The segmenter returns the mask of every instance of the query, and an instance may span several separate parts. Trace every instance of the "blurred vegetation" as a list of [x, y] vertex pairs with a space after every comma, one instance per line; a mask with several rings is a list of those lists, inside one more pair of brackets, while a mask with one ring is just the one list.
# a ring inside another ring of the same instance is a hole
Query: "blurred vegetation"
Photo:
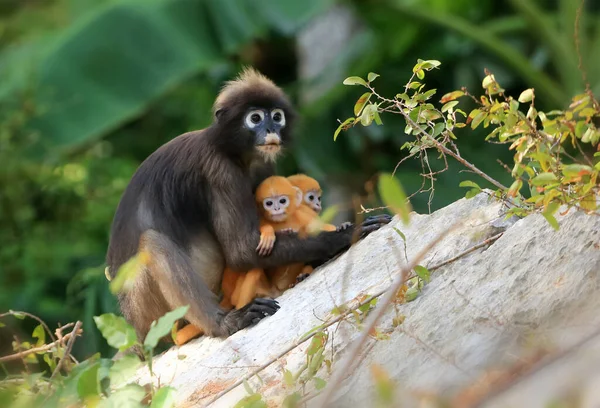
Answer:
[[[384, 126], [353, 128], [342, 138], [332, 141], [338, 118], [347, 118], [361, 90], [340, 85], [345, 76], [379, 72], [378, 89], [389, 95], [404, 83], [418, 57], [442, 60], [445, 69], [428, 74], [428, 86], [438, 89], [438, 95], [463, 87], [478, 88], [488, 67], [511, 95], [533, 86], [545, 110], [566, 108], [573, 96], [586, 90], [581, 67], [594, 94], [600, 94], [600, 2], [587, 1], [575, 35], [578, 0], [511, 0], [482, 2], [475, 0], [360, 0], [335, 2], [331, 0], [282, 1], [252, 0], [3, 0], [0, 4], [0, 162], [0, 311], [14, 309], [34, 313], [49, 323], [82, 320], [86, 339], [76, 343], [75, 355], [87, 356], [98, 350], [108, 351], [93, 321], [93, 316], [118, 310], [102, 273], [109, 228], [119, 197], [138, 164], [159, 145], [181, 133], [210, 124], [210, 108], [221, 83], [235, 75], [243, 63], [253, 65], [284, 87], [297, 103], [303, 118], [293, 150], [280, 165], [280, 172], [287, 174], [302, 170], [322, 180], [326, 190], [340, 184], [357, 193], [365, 193], [365, 183], [378, 171], [391, 171], [404, 154], [399, 149], [408, 139], [401, 116], [387, 118]], [[303, 57], [296, 46], [301, 31], [328, 15], [339, 13], [342, 7], [350, 9], [356, 21], [345, 45], [309, 80], [299, 75]], [[511, 177], [495, 160], [511, 161], [511, 155], [504, 147], [487, 144], [477, 132], [457, 133], [461, 154], [495, 179], [506, 182]], [[463, 196], [459, 182], [474, 176], [460, 172], [461, 167], [452, 164], [450, 169], [439, 176], [431, 211]], [[420, 163], [408, 161], [397, 172], [409, 193], [421, 187]], [[10, 352], [13, 334], [30, 333], [33, 326], [0, 329], [0, 355]], [[418, 212], [428, 211], [427, 195], [417, 195], [411, 203]], [[319, 96], [308, 100], [302, 92], [317, 87]], [[576, 51], [576, 37], [580, 47], [581, 62]]]

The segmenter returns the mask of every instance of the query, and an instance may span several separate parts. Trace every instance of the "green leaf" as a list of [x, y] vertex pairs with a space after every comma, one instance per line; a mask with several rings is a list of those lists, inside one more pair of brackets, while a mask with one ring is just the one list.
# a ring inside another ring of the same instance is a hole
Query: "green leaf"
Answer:
[[466, 181], [462, 181], [459, 185], [459, 187], [476, 188], [480, 190], [481, 190], [481, 188], [478, 184], [474, 182], [469, 180], [464, 180]]
[[414, 267], [415, 274], [416, 273], [424, 282], [429, 283], [430, 281], [430, 271], [426, 268], [420, 265], [418, 265]]
[[472, 129], [476, 129], [483, 121], [487, 117], [487, 113], [482, 111], [480, 111], [473, 119], [471, 123], [471, 127]]
[[408, 288], [405, 294], [405, 300], [408, 302], [410, 302], [416, 299], [418, 295], [419, 292], [417, 288], [413, 286], [413, 287]]
[[354, 112], [355, 116], [359, 116], [362, 110], [365, 105], [369, 100], [372, 94], [371, 92], [366, 92], [358, 99], [354, 107]]
[[0, 322], [0, 328], [2, 328], [6, 326], [4, 323]]
[[319, 219], [324, 223], [330, 223], [339, 211], [339, 206], [337, 205], [333, 205], [324, 209], [320, 215], [319, 214]]
[[522, 103], [532, 102], [534, 95], [534, 90], [531, 88], [529, 88], [521, 93], [518, 99], [519, 102]]
[[346, 78], [343, 82], [344, 85], [359, 85], [366, 86], [367, 84], [365, 80], [360, 77], [356, 76], [353, 76]]
[[25, 314], [19, 312], [15, 312], [11, 310], [13, 316], [18, 319], [20, 320], [24, 320], [26, 316]]
[[559, 226], [558, 222], [554, 216], [554, 215], [544, 212], [542, 214], [549, 224], [551, 225], [553, 229], [558, 230], [559, 230]]
[[340, 132], [347, 126], [352, 125], [355, 123], [356, 119], [352, 117], [347, 119], [339, 125], [334, 134], [334, 140], [335, 142]]
[[243, 382], [243, 386], [244, 386], [246, 392], [251, 395], [255, 394], [254, 390], [252, 388], [247, 381], [248, 380], [244, 380]]
[[373, 114], [373, 118], [376, 124], [377, 125], [379, 126], [383, 124], [379, 113], [378, 110], [374, 110]]
[[441, 134], [445, 129], [445, 123], [441, 122], [434, 124], [434, 129], [432, 135], [434, 138]]
[[156, 321], [152, 322], [150, 329], [144, 341], [144, 347], [147, 349], [154, 349], [161, 338], [169, 334], [174, 323], [178, 320], [184, 317], [190, 307], [186, 305], [167, 313]]
[[79, 397], [84, 399], [89, 397], [98, 396], [100, 393], [100, 385], [98, 376], [98, 372], [100, 368], [100, 362], [97, 362], [85, 370], [81, 374], [77, 383], [77, 390]]
[[122, 291], [125, 292], [131, 288], [135, 281], [136, 277], [141, 270], [143, 264], [149, 255], [144, 252], [140, 252], [132, 257], [119, 268], [116, 275], [109, 285], [111, 293], [116, 294]]
[[393, 227], [394, 231], [401, 237], [404, 242], [406, 242], [406, 238], [404, 233], [397, 228], [395, 227]]
[[123, 351], [136, 344], [138, 340], [135, 331], [132, 326], [128, 324], [124, 318], [111, 313], [107, 313], [100, 316], [94, 316], [94, 320], [103, 337], [106, 339], [108, 344], [112, 347]]
[[33, 331], [32, 336], [32, 337], [37, 339], [36, 346], [36, 347], [40, 347], [41, 345], [45, 344], [46, 333], [43, 326], [40, 324], [38, 325], [37, 325]]
[[389, 207], [400, 216], [404, 224], [408, 224], [410, 218], [411, 206], [400, 182], [391, 174], [387, 173], [380, 174], [378, 186], [380, 195], [385, 206]]
[[563, 167], [562, 172], [565, 176], [572, 177], [587, 175], [591, 174], [593, 171], [592, 167], [586, 165], [576, 164], [571, 164]]
[[368, 77], [369, 78], [367, 78], [369, 82], [371, 82], [376, 79], [376, 78], [380, 76], [381, 75], [371, 72], [369, 72]]
[[141, 367], [142, 363], [137, 355], [133, 354], [128, 354], [114, 361], [114, 364], [111, 366], [110, 371], [111, 385], [116, 386], [129, 380], [135, 373], [137, 369]]
[[283, 408], [294, 408], [298, 407], [300, 400], [301, 402], [302, 396], [297, 392], [292, 393], [294, 394], [289, 395], [283, 400], [282, 405]]
[[313, 377], [313, 381], [316, 389], [318, 391], [322, 389], [326, 386], [327, 382], [324, 380], [318, 377]]
[[365, 126], [369, 126], [372, 123], [373, 119], [373, 112], [378, 108], [374, 105], [370, 103], [369, 105], [365, 107], [360, 118], [361, 124], [361, 125]]
[[135, 384], [129, 384], [112, 392], [108, 399], [103, 400], [98, 404], [98, 408], [141, 408], [148, 405], [142, 405], [141, 402], [146, 396], [146, 390], [141, 385]]
[[286, 369], [284, 372], [284, 383], [287, 385], [285, 386], [292, 387], [295, 383], [294, 376], [290, 370]]
[[175, 404], [175, 399], [176, 389], [168, 386], [164, 386], [159, 389], [154, 395], [150, 407], [153, 408], [172, 408]]
[[543, 173], [541, 173], [532, 179], [531, 178], [531, 183], [535, 186], [541, 186], [556, 182], [559, 180], [557, 178], [553, 173], [547, 172]]
[[450, 101], [444, 104], [441, 109], [441, 112], [444, 112], [452, 110], [459, 102], [454, 100], [455, 101]]

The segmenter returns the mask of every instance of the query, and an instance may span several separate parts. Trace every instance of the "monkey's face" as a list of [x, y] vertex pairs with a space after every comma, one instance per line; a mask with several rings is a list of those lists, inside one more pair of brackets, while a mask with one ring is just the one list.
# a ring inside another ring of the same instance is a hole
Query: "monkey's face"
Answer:
[[244, 127], [254, 135], [254, 144], [257, 151], [266, 161], [274, 161], [281, 151], [282, 145], [282, 132], [286, 125], [286, 117], [283, 109], [277, 108], [268, 109], [260, 108], [250, 108], [244, 116]]
[[304, 203], [307, 205], [317, 213], [320, 213], [322, 209], [321, 202], [321, 191], [319, 190], [315, 190], [311, 189], [311, 190], [306, 191], [304, 195]]
[[275, 222], [282, 222], [286, 220], [288, 216], [288, 212], [291, 204], [291, 198], [287, 195], [274, 195], [263, 199], [262, 204], [263, 208], [265, 217], [269, 220]]

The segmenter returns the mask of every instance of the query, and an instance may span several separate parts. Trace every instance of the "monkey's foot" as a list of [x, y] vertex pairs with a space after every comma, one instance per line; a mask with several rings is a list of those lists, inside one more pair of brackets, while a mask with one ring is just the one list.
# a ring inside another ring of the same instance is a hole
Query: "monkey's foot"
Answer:
[[278, 311], [280, 307], [276, 300], [263, 298], [255, 298], [253, 301], [240, 309], [233, 310], [224, 317], [223, 325], [229, 330], [230, 335], [251, 325], [256, 323], [265, 317], [272, 315]]
[[336, 231], [342, 231], [347, 229], [353, 226], [353, 223], [349, 222], [344, 222], [336, 228]]
[[191, 324], [189, 324], [184, 327], [176, 332], [175, 339], [175, 344], [180, 346], [201, 335], [204, 334], [203, 330]]
[[303, 281], [309, 277], [310, 275], [310, 273], [301, 273], [296, 277], [296, 281], [294, 284], [290, 285], [290, 288], [293, 287], [299, 283]]
[[275, 241], [275, 235], [273, 235], [261, 234], [260, 240], [256, 250], [260, 256], [265, 256], [270, 254], [273, 248]]

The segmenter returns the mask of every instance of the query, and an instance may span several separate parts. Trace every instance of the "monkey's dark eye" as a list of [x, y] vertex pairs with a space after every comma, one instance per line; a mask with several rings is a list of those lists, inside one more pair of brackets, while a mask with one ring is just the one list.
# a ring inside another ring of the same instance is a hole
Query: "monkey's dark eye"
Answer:
[[267, 207], [271, 207], [273, 205], [273, 201], [269, 200], [265, 202], [265, 204]]
[[308, 196], [309, 201], [313, 201], [315, 197], [314, 198], [314, 194], [313, 196], [312, 194]]
[[271, 117], [275, 123], [277, 123], [284, 127], [285, 124], [285, 117], [284, 112], [280, 109], [274, 109], [271, 113]]
[[280, 204], [285, 205], [287, 202], [287, 198], [283, 197], [285, 198], [282, 198], [279, 200]]
[[264, 112], [260, 110], [252, 110], [246, 115], [245, 120], [246, 127], [253, 128], [255, 127], [263, 121], [264, 117]]

